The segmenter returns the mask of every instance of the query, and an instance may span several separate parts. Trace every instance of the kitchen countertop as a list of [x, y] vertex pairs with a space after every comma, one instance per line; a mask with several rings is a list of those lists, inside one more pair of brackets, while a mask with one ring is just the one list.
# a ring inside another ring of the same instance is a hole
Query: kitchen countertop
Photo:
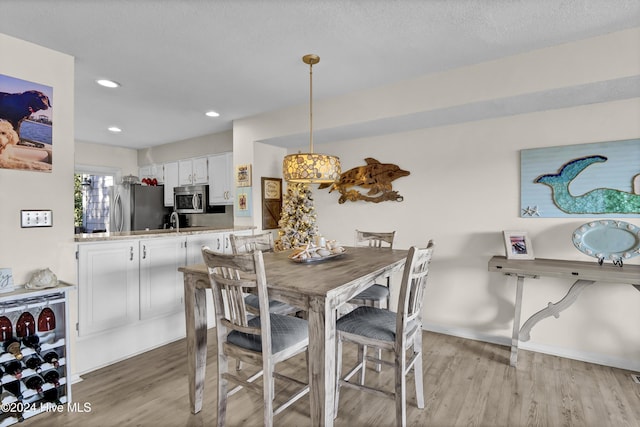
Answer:
[[197, 226], [195, 227], [188, 227], [180, 228], [179, 232], [173, 229], [139, 230], [135, 231], [121, 232], [90, 233], [76, 234], [73, 241], [80, 243], [117, 240], [156, 238], [161, 237], [193, 235], [200, 234], [213, 233], [236, 232], [241, 231], [252, 230], [256, 228], [255, 226], [241, 226], [224, 228], [216, 227]]

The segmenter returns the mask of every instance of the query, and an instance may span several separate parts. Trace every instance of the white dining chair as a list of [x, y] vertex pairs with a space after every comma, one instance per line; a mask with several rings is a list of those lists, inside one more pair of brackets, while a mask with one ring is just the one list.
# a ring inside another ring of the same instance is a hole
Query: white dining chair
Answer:
[[[225, 425], [228, 397], [243, 388], [262, 395], [264, 408], [263, 422], [265, 426], [273, 426], [273, 418], [307, 393], [309, 388], [307, 383], [275, 371], [276, 365], [308, 350], [308, 324], [306, 320], [291, 316], [269, 313], [268, 293], [262, 252], [258, 250], [251, 253], [231, 255], [213, 252], [207, 247], [202, 247], [202, 255], [208, 270], [213, 293], [216, 316], [218, 387], [218, 398], [217, 425], [221, 427]], [[244, 290], [250, 288], [256, 288], [259, 301], [259, 317], [247, 317], [247, 307], [245, 303]], [[275, 379], [286, 380], [297, 387], [292, 394], [289, 389], [288, 398], [276, 407], [274, 400], [276, 394]], [[246, 364], [257, 366], [257, 373], [251, 374], [230, 373], [229, 358], [234, 358]], [[254, 381], [262, 376], [262, 385], [257, 385]], [[229, 390], [230, 383], [238, 386]]]
[[[349, 387], [375, 394], [394, 398], [396, 406], [396, 426], [406, 426], [407, 377], [413, 369], [418, 409], [424, 409], [422, 341], [422, 307], [424, 291], [434, 246], [431, 240], [426, 248], [411, 247], [406, 260], [400, 291], [397, 313], [376, 307], [362, 306], [357, 308], [337, 321], [336, 363], [336, 382], [334, 414], [337, 418], [341, 387]], [[359, 348], [372, 347], [388, 351], [393, 354], [393, 362], [379, 358], [366, 356], [366, 351], [362, 352], [365, 356], [357, 361], [357, 364], [342, 378], [342, 349], [344, 341], [355, 343]], [[365, 358], [375, 363], [392, 366], [395, 371], [394, 392], [365, 385]], [[359, 382], [348, 381], [359, 372]]]

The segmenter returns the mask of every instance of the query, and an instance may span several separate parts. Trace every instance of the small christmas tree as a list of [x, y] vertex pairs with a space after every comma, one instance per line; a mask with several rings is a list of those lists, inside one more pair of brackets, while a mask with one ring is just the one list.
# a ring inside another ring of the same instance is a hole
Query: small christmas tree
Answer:
[[279, 238], [275, 245], [278, 250], [284, 250], [294, 248], [305, 245], [309, 242], [312, 242], [317, 234], [316, 215], [314, 203], [311, 190], [308, 184], [298, 183], [287, 183], [287, 192], [283, 198], [283, 205], [279, 222]]

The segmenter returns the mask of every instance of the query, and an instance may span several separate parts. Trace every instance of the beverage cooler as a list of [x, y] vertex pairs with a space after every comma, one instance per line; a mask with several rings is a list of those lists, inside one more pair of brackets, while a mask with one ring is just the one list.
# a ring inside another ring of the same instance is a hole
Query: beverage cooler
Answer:
[[9, 293], [0, 294], [0, 365], [1, 382], [0, 427], [11, 425], [37, 415], [43, 417], [57, 409], [66, 411], [71, 403], [71, 391], [69, 361], [68, 291], [76, 287], [61, 284], [53, 288], [37, 290], [19, 288]]

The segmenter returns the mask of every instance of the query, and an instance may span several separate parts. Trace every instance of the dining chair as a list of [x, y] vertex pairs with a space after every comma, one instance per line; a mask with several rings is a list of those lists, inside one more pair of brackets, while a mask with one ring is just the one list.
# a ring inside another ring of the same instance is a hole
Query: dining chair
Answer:
[[[385, 308], [389, 309], [390, 287], [390, 276], [386, 276], [386, 284], [380, 284], [374, 283], [363, 291], [352, 298], [348, 303], [358, 305], [367, 305], [377, 307], [382, 307], [382, 302], [385, 302]], [[392, 249], [395, 235], [395, 231], [391, 232], [373, 232], [356, 230], [355, 246], [366, 246], [376, 248], [383, 248]]]
[[[264, 407], [264, 426], [272, 426], [274, 417], [309, 392], [308, 384], [275, 371], [276, 365], [308, 350], [308, 324], [306, 320], [291, 316], [269, 313], [266, 278], [262, 251], [257, 250], [251, 253], [231, 255], [217, 253], [205, 246], [202, 250], [203, 258], [207, 267], [213, 293], [216, 316], [218, 383], [218, 411], [217, 426], [225, 426], [227, 403], [228, 397], [243, 388], [250, 391], [262, 394]], [[275, 379], [286, 380], [297, 385], [295, 392], [289, 394], [287, 400], [275, 407]], [[260, 310], [258, 318], [248, 316], [243, 291], [248, 288], [256, 288], [258, 297]], [[260, 368], [252, 375], [229, 372], [229, 357]], [[261, 375], [262, 385], [254, 383]], [[230, 383], [237, 386], [229, 391]]]
[[[265, 252], [273, 252], [275, 247], [273, 237], [271, 233], [266, 233], [251, 235], [240, 235], [230, 234], [230, 240], [231, 246], [233, 254], [249, 253], [258, 250]], [[269, 300], [269, 309], [271, 313], [278, 314], [297, 314], [301, 309], [276, 300]], [[258, 295], [248, 293], [245, 297], [245, 302], [248, 307], [249, 313], [257, 316], [259, 309]]]
[[[341, 387], [355, 388], [375, 394], [394, 398], [396, 409], [396, 426], [406, 426], [407, 377], [413, 368], [416, 391], [417, 407], [424, 409], [423, 365], [422, 350], [422, 315], [421, 311], [425, 286], [434, 247], [433, 241], [429, 241], [426, 248], [411, 247], [406, 260], [401, 285], [397, 313], [376, 307], [362, 306], [357, 308], [337, 321], [336, 364], [336, 383], [334, 416], [337, 416], [340, 392]], [[342, 349], [344, 341], [353, 342], [360, 348], [369, 346], [393, 352], [393, 362], [381, 358], [367, 357], [366, 350], [362, 352], [365, 356], [342, 378]], [[393, 392], [365, 385], [365, 358], [376, 363], [393, 366], [395, 371], [395, 387]], [[359, 372], [359, 383], [348, 381]]]

